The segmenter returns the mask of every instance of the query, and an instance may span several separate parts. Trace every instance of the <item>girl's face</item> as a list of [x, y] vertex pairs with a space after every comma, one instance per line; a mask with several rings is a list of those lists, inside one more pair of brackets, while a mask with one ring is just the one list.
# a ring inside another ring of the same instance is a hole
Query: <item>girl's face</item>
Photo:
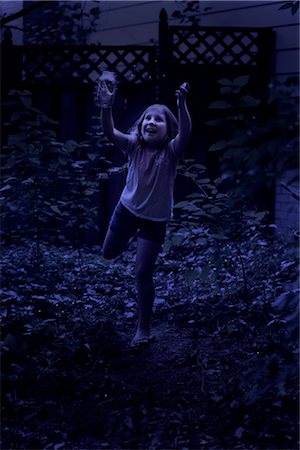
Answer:
[[150, 148], [154, 148], [158, 145], [163, 142], [163, 140], [167, 137], [168, 131], [167, 123], [164, 111], [158, 108], [150, 108], [146, 113], [141, 126], [141, 133], [144, 141]]

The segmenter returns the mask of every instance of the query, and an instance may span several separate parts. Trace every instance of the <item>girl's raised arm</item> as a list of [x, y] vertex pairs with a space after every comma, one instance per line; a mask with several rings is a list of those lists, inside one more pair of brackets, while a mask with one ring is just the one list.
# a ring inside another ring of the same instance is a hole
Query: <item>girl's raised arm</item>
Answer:
[[178, 90], [176, 90], [177, 103], [178, 113], [178, 123], [179, 127], [177, 136], [175, 137], [173, 142], [174, 148], [175, 153], [180, 157], [181, 157], [187, 145], [189, 140], [192, 127], [190, 115], [187, 108], [186, 100], [189, 89], [188, 83], [183, 83]]
[[111, 90], [109, 89], [105, 80], [100, 80], [97, 87], [96, 99], [98, 104], [101, 108], [101, 116], [102, 128], [105, 135], [111, 142], [115, 144], [117, 148], [122, 149], [126, 147], [128, 143], [129, 139], [129, 135], [121, 132], [114, 127], [114, 122], [112, 112], [112, 108], [114, 100], [115, 92], [115, 87]]

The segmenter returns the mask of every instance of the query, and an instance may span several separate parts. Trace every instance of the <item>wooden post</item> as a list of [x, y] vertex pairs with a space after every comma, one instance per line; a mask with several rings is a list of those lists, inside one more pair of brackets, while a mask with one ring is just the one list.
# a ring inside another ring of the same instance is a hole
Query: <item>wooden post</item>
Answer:
[[159, 95], [160, 101], [166, 101], [168, 97], [168, 81], [169, 67], [170, 57], [169, 34], [168, 17], [165, 9], [162, 9], [160, 13], [159, 22], [159, 55], [158, 59], [159, 67], [158, 71], [159, 89]]

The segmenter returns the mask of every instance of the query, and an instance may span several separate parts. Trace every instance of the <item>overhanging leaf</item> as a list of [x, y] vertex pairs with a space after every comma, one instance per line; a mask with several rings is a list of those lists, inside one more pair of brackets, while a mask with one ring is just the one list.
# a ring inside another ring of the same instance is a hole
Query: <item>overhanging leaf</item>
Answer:
[[221, 140], [215, 143], [210, 146], [209, 151], [219, 151], [225, 149], [228, 145], [226, 141], [225, 140]]
[[232, 106], [228, 101], [224, 100], [220, 100], [212, 103], [207, 107], [210, 109], [227, 109], [231, 107]]
[[246, 95], [242, 96], [239, 102], [239, 106], [242, 107], [246, 108], [249, 107], [254, 107], [260, 104], [261, 102], [261, 101], [250, 95]]
[[232, 84], [233, 84], [231, 80], [227, 79], [221, 79], [216, 82], [224, 86], [232, 86]]
[[241, 76], [233, 80], [233, 84], [236, 86], [241, 87], [245, 86], [249, 81], [249, 75], [243, 75], [245, 76]]

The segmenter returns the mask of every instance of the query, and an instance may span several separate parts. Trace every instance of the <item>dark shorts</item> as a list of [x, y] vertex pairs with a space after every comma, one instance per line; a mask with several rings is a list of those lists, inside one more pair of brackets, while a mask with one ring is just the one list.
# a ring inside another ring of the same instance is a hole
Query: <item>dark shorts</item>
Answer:
[[167, 222], [154, 221], [140, 218], [136, 216], [132, 213], [119, 202], [114, 212], [110, 221], [110, 229], [114, 232], [119, 234], [123, 236], [128, 240], [135, 235], [146, 240], [154, 241], [163, 244], [165, 238]]

